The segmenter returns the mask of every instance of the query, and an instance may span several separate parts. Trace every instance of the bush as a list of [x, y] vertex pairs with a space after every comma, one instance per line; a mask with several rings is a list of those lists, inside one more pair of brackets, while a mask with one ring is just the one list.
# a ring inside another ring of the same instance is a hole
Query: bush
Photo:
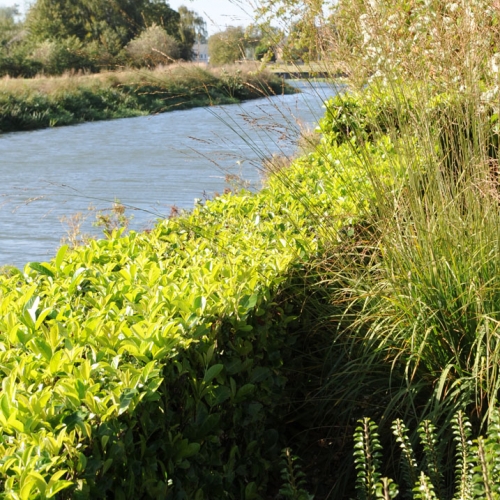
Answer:
[[231, 64], [239, 60], [245, 59], [245, 33], [243, 28], [230, 26], [225, 31], [217, 33], [209, 37], [208, 42], [208, 52], [211, 64], [216, 65]]
[[[192, 214], [161, 222], [150, 233], [123, 235], [116, 231], [110, 238], [71, 250], [63, 246], [51, 262], [29, 264], [23, 272], [14, 269], [0, 278], [0, 340], [5, 349], [0, 350], [0, 368], [3, 372], [0, 421], [2, 431], [0, 473], [4, 480], [1, 484], [6, 496], [23, 494], [27, 499], [59, 493], [62, 498], [105, 498], [111, 494], [123, 498], [258, 498], [279, 489], [278, 458], [285, 443], [284, 420], [293, 403], [287, 392], [291, 379], [293, 391], [307, 393], [306, 379], [294, 371], [295, 359], [310, 339], [293, 326], [304, 300], [299, 279], [307, 259], [321, 250], [321, 236], [310, 226], [311, 214], [321, 211], [328, 220], [339, 218], [339, 228], [344, 224], [343, 212], [355, 219], [355, 208], [343, 194], [343, 183], [335, 162], [320, 164], [311, 178], [307, 161], [288, 170], [289, 186], [273, 180], [260, 194], [227, 194], [195, 209]], [[363, 180], [355, 162], [345, 162], [343, 172]]]
[[178, 42], [162, 28], [157, 25], [153, 25], [145, 30], [136, 38], [127, 44], [126, 51], [133, 65], [140, 67], [143, 66], [150, 66], [154, 67], [162, 64], [166, 65], [171, 63], [180, 57], [180, 50]]
[[30, 59], [40, 64], [43, 72], [50, 75], [56, 75], [61, 74], [66, 70], [74, 68], [95, 70], [95, 66], [89, 60], [83, 44], [75, 37], [68, 37], [70, 38], [59, 40], [46, 40], [38, 44], [31, 53]]

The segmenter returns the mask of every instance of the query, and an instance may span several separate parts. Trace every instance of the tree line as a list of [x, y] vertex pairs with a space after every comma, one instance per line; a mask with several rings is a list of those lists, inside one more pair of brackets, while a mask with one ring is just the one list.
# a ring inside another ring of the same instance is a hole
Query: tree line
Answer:
[[23, 22], [19, 20], [20, 14], [16, 6], [0, 8], [0, 75], [31, 77], [38, 73], [59, 74], [67, 70], [83, 70], [92, 72], [124, 66], [149, 66], [181, 59], [188, 61], [194, 58], [193, 48], [196, 42], [205, 43], [207, 37], [206, 24], [202, 17], [184, 6], [175, 11], [163, 0], [111, 0], [104, 2], [100, 0], [37, 0], [29, 9]]
[[20, 20], [20, 12], [16, 6], [0, 8], [0, 76], [23, 77], [32, 77], [40, 73], [51, 75], [60, 74], [66, 71], [80, 71], [95, 72], [126, 67], [153, 67], [161, 64], [165, 65], [177, 60], [192, 61], [195, 57], [195, 48], [207, 43], [211, 65], [225, 64], [250, 59], [274, 61], [278, 55], [286, 61], [303, 61], [317, 58], [316, 46], [304, 35], [311, 32], [302, 21], [297, 22], [287, 33], [272, 26], [270, 21], [246, 29], [240, 26], [230, 26], [208, 38], [205, 20], [195, 12], [184, 6], [175, 11], [163, 0], [37, 0], [30, 7], [24, 20]]

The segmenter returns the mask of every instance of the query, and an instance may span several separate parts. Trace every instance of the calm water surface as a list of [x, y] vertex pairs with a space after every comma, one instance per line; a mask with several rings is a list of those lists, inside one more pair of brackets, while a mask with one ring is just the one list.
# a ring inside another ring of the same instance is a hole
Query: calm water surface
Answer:
[[87, 208], [108, 209], [116, 198], [127, 207], [127, 215], [133, 215], [132, 229], [140, 230], [152, 226], [157, 219], [168, 216], [172, 207], [191, 209], [196, 198], [210, 197], [227, 187], [227, 174], [236, 175], [251, 183], [253, 190], [260, 187], [260, 167], [262, 158], [274, 154], [292, 154], [300, 125], [312, 128], [321, 115], [323, 100], [335, 93], [334, 88], [326, 83], [299, 83], [301, 94], [256, 100], [236, 105], [177, 111], [154, 116], [90, 123], [66, 127], [0, 135], [0, 265], [13, 264], [22, 268], [27, 262], [48, 260], [54, 255], [69, 226], [60, 220], [81, 212], [89, 217], [81, 228], [85, 233], [100, 231], [90, 224], [95, 218]]

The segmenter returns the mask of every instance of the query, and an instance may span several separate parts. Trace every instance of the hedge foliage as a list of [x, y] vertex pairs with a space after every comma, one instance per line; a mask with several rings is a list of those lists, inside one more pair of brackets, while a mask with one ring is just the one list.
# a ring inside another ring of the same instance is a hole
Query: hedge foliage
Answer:
[[[326, 148], [326, 139], [316, 151], [296, 162], [258, 194], [230, 193], [196, 207], [192, 213], [159, 222], [151, 232], [123, 234], [119, 230], [110, 237], [72, 250], [64, 245], [50, 262], [28, 264], [23, 271], [12, 268], [0, 278], [0, 370], [3, 384], [0, 399], [0, 486], [3, 496], [24, 500], [40, 498], [132, 498], [213, 498], [258, 499], [267, 492], [282, 448], [283, 416], [289, 406], [286, 365], [305, 340], [288, 328], [299, 313], [295, 296], [305, 292], [288, 287], [289, 276], [322, 250], [323, 240], [317, 214], [338, 230], [355, 222], [366, 210], [371, 198], [370, 180], [348, 143]], [[387, 148], [372, 149], [380, 172], [387, 168]], [[358, 195], [352, 200], [345, 188], [346, 175], [357, 180]]]
[[[479, 105], [464, 93], [444, 92], [432, 93], [426, 88], [420, 89], [420, 93], [431, 93], [433, 97], [429, 99], [424, 106], [419, 106], [418, 101], [423, 97], [408, 85], [394, 90], [393, 95], [386, 91], [381, 91], [375, 86], [367, 86], [363, 91], [339, 94], [325, 102], [326, 112], [320, 123], [320, 128], [325, 134], [325, 139], [332, 144], [347, 141], [373, 141], [382, 135], [402, 132], [401, 128], [413, 123], [417, 116], [429, 124], [430, 135], [438, 138], [437, 148], [445, 163], [453, 167], [458, 161], [465, 141], [470, 141], [474, 134], [473, 126], [479, 118], [483, 121], [483, 132], [487, 138], [488, 155], [496, 160], [499, 141], [499, 120], [494, 93], [483, 92]], [[464, 121], [468, 126], [458, 124]]]

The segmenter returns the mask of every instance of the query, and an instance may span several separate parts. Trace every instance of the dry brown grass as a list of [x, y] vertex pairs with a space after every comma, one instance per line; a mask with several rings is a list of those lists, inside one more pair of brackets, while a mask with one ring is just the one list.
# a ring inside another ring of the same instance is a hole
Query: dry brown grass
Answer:
[[49, 95], [57, 92], [73, 90], [77, 88], [85, 88], [94, 89], [116, 87], [123, 85], [156, 83], [160, 81], [181, 82], [187, 79], [195, 79], [202, 75], [212, 75], [217, 78], [224, 72], [231, 74], [238, 73], [243, 76], [249, 76], [261, 73], [259, 64], [250, 62], [245, 64], [237, 64], [213, 68], [209, 67], [202, 63], [177, 63], [166, 66], [159, 66], [153, 70], [143, 69], [124, 69], [120, 71], [114, 71], [91, 74], [69, 72], [59, 76], [48, 76], [40, 75], [31, 79], [4, 77], [0, 79], [0, 92], [5, 92], [16, 95], [20, 95], [32, 92], [37, 92]]

